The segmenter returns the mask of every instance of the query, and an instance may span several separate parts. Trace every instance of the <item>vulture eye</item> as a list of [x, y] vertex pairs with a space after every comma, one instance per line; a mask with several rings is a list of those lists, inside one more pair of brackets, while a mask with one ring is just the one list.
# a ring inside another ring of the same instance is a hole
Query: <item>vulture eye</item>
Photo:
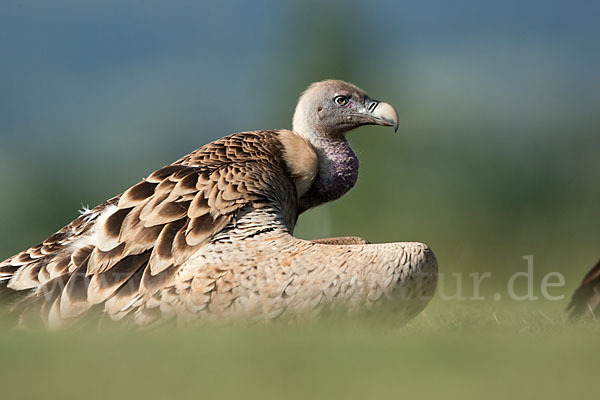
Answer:
[[349, 103], [349, 98], [345, 96], [339, 95], [334, 98], [334, 102], [339, 106], [344, 107], [348, 105]]

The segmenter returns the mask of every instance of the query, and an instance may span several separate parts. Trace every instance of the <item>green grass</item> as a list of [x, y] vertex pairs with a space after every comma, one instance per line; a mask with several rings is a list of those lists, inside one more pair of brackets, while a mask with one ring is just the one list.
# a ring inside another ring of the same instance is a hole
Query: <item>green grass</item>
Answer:
[[499, 303], [447, 303], [437, 299], [426, 311], [406, 326], [399, 328], [389, 321], [374, 319], [323, 321], [289, 327], [267, 326], [189, 329], [156, 332], [84, 331], [54, 333], [0, 330], [0, 384], [3, 398], [130, 398], [141, 399], [164, 398], [357, 398], [430, 398], [485, 399], [528, 398], [562, 399], [580, 396], [594, 397], [597, 377], [600, 325], [592, 322], [569, 325], [561, 309], [548, 304], [522, 306]]

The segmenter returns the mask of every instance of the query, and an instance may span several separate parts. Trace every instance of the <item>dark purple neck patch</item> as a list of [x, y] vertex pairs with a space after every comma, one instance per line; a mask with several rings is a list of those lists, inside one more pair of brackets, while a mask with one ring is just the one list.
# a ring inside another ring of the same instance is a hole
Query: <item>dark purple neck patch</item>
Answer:
[[341, 139], [329, 139], [322, 142], [320, 147], [321, 153], [319, 156], [319, 171], [312, 185], [308, 191], [300, 200], [300, 212], [327, 202], [335, 200], [341, 197], [353, 187], [357, 181], [359, 168], [359, 163], [358, 159], [345, 138]]

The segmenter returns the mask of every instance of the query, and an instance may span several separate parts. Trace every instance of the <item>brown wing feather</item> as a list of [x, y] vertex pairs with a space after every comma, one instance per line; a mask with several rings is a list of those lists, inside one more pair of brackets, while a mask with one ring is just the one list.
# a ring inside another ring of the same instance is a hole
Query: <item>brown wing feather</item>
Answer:
[[599, 261], [585, 276], [580, 286], [574, 293], [570, 303], [567, 309], [570, 313], [570, 317], [574, 318], [583, 317], [596, 317], [598, 307], [600, 306], [600, 261]]
[[[237, 213], [247, 207], [255, 208], [270, 204], [280, 208], [290, 228], [295, 224], [297, 196], [295, 177], [291, 175], [283, 155], [282, 143], [279, 139], [280, 131], [262, 131], [234, 134], [202, 147], [172, 164], [158, 170], [120, 195], [86, 213], [42, 243], [0, 263], [0, 284], [12, 290], [39, 289], [48, 283], [52, 284], [51, 294], [43, 308], [49, 313], [45, 318], [55, 326], [61, 320], [76, 319], [96, 304], [105, 302], [105, 311], [118, 319], [159, 292], [172, 286], [179, 267], [196, 251], [227, 226], [235, 222]], [[64, 286], [58, 294], [56, 282]], [[37, 293], [38, 301], [45, 294]], [[146, 312], [138, 310], [139, 318]]]

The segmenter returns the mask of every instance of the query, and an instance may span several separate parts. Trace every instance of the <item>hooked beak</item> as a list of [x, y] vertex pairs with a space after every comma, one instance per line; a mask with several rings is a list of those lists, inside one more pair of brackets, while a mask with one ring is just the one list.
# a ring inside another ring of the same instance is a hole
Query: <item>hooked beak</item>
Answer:
[[369, 118], [371, 123], [384, 126], [393, 126], [395, 133], [398, 128], [398, 115], [396, 111], [390, 104], [371, 99], [367, 97], [365, 101], [366, 110], [365, 112]]

